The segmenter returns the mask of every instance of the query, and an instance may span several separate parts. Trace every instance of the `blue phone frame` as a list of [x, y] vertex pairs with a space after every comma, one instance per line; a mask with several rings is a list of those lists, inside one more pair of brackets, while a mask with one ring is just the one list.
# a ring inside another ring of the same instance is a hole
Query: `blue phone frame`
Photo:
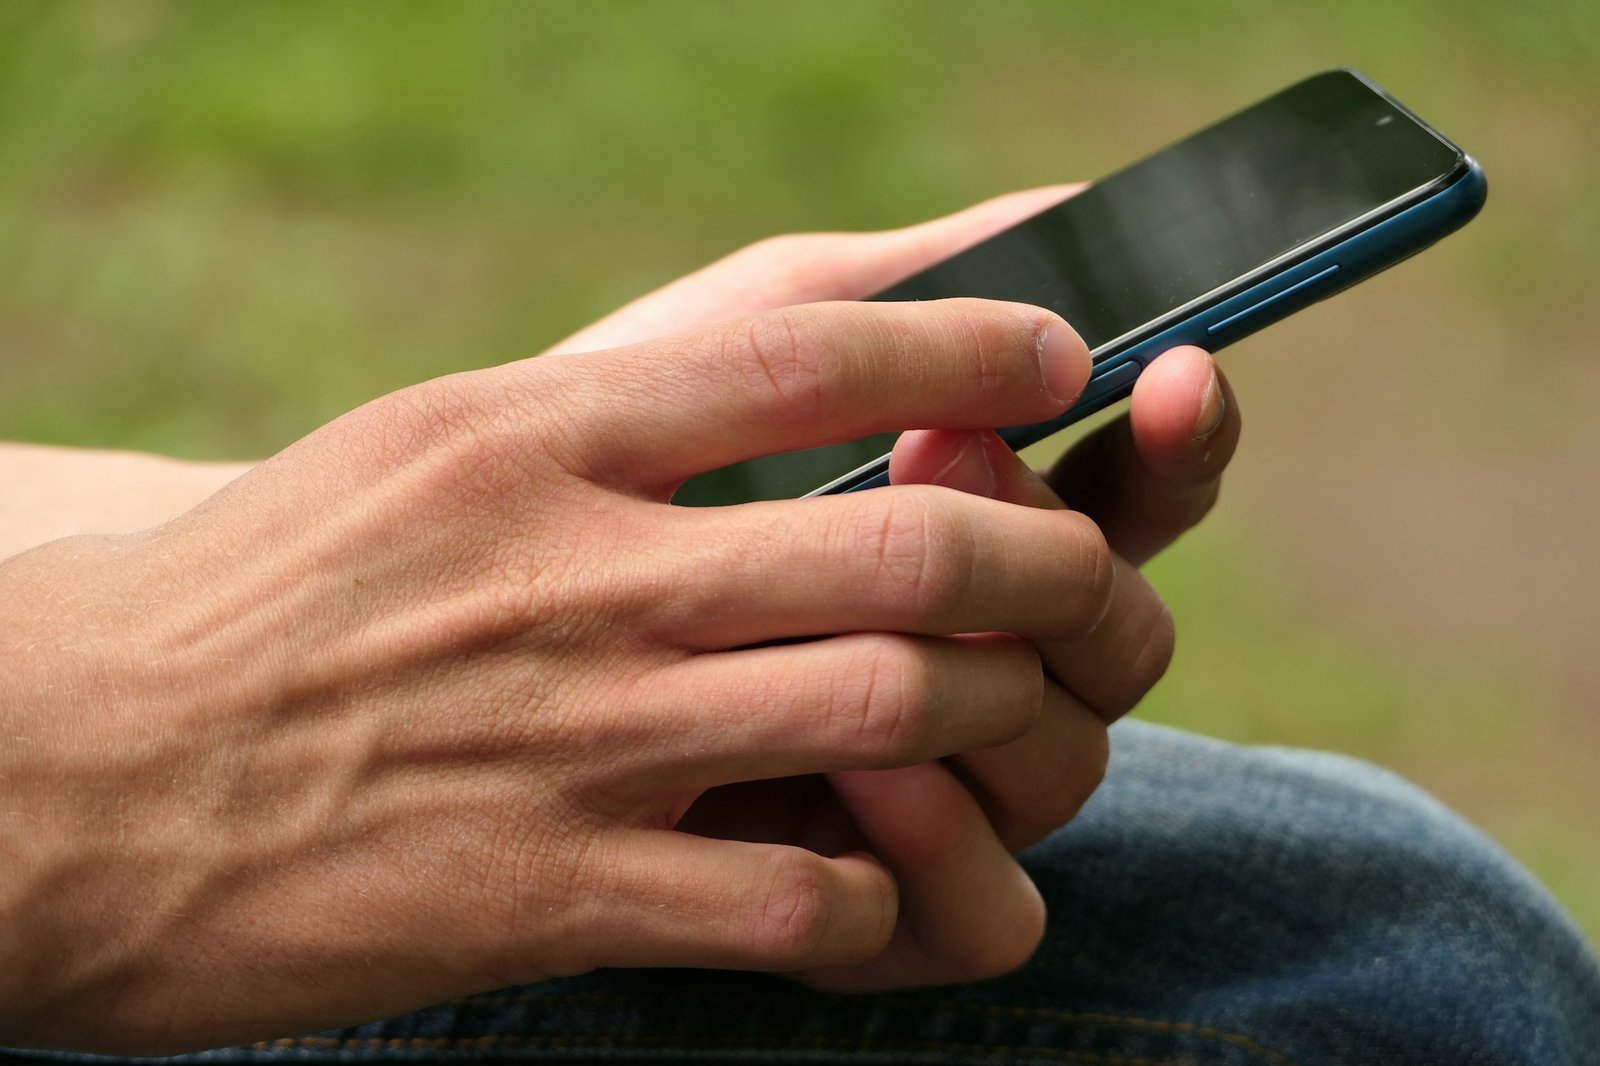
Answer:
[[[1267, 266], [1237, 283], [1233, 291], [1221, 290], [1204, 303], [1181, 312], [1179, 321], [1156, 325], [1154, 334], [1119, 339], [1093, 353], [1095, 360], [1091, 377], [1076, 403], [1062, 415], [1045, 422], [999, 429], [997, 434], [1016, 451], [1052, 435], [1129, 396], [1140, 373], [1160, 354], [1177, 346], [1192, 345], [1215, 352], [1303, 308], [1400, 262], [1464, 225], [1479, 211], [1487, 196], [1487, 184], [1483, 169], [1460, 149], [1460, 160], [1450, 172], [1372, 217], [1360, 219], [1308, 246], [1298, 259]], [[806, 494], [812, 496], [858, 491], [888, 484], [888, 454]], [[1403, 111], [1410, 112], [1369, 82], [1366, 83]]]

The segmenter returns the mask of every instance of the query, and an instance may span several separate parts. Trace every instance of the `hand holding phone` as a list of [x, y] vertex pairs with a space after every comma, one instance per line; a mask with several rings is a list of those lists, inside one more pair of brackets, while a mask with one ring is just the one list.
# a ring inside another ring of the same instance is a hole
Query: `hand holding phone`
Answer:
[[[1025, 734], [1008, 744], [958, 754], [962, 785], [955, 789], [939, 766], [749, 782], [705, 793], [679, 823], [687, 831], [750, 839], [773, 839], [778, 825], [828, 853], [869, 846], [861, 829], [871, 827], [873, 851], [892, 864], [904, 924], [916, 930], [914, 955], [902, 945], [862, 966], [811, 974], [806, 980], [836, 988], [941, 981], [1004, 970], [1032, 944], [1033, 892], [1002, 858], [1067, 821], [1105, 773], [1106, 722], [1139, 699], [1162, 672], [1173, 632], [1158, 599], [1135, 574], [1122, 587], [1150, 594], [1130, 606], [1142, 609], [1147, 623], [1117, 627], [1118, 646], [1075, 651], [1068, 643], [1040, 647], [1055, 673], [1043, 689], [1041, 712]], [[896, 448], [896, 481], [927, 484], [943, 469], [945, 486], [984, 496], [987, 478], [997, 500], [1029, 506], [1058, 506], [1062, 498], [1099, 525], [1112, 551], [1136, 566], [1197, 521], [1209, 506], [1238, 437], [1240, 409], [1208, 354], [1191, 347], [1166, 353], [1139, 382], [1128, 414], [1080, 442], [1041, 483], [1008, 449], [990, 447], [973, 478], [975, 451], [953, 466], [949, 460], [978, 432], [926, 431], [904, 434]], [[661, 332], [695, 329], [733, 317], [811, 301], [859, 298], [1060, 201], [1082, 187], [1058, 186], [1008, 194], [940, 219], [891, 232], [795, 234], [762, 241], [639, 299], [562, 344], [558, 350], [574, 352], [645, 340]], [[1002, 848], [987, 852], [952, 846], [954, 840], [980, 841], [997, 837]]]
[[[873, 299], [901, 301], [963, 295], [1036, 303], [1061, 313], [1084, 336], [1096, 358], [1095, 374], [1075, 408], [1048, 422], [1004, 427], [1001, 436], [1014, 448], [1035, 442], [1130, 394], [1143, 369], [1160, 353], [1184, 343], [1216, 350], [1415, 253], [1470, 220], [1487, 193], [1483, 173], [1472, 158], [1367, 80], [1352, 71], [1333, 71], [1307, 79], [1098, 183], [1080, 194], [881, 291]], [[699, 476], [682, 487], [674, 500], [693, 505], [854, 491], [886, 484], [891, 433], [829, 447], [763, 458]]]

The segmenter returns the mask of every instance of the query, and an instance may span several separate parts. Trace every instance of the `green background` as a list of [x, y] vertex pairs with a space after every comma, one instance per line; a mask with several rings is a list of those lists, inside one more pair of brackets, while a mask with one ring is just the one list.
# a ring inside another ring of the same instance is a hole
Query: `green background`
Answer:
[[1274, 4], [842, 3], [42, 3], [0, 1], [0, 438], [128, 447], [199, 457], [263, 456], [371, 396], [432, 375], [526, 356], [630, 297], [757, 237], [788, 230], [886, 227], [922, 219], [1010, 188], [1096, 176], [1315, 70], [1360, 67], [1482, 159], [1493, 189], [1483, 217], [1439, 247], [1226, 353], [1248, 428], [1218, 514], [1151, 568], [1179, 619], [1179, 656], [1141, 714], [1229, 738], [1340, 749], [1398, 768], [1463, 810], [1533, 868], [1593, 935], [1600, 934], [1600, 658], [1592, 651], [1600, 593], [1600, 430], [1589, 409], [1600, 390], [1600, 250], [1600, 4], [1539, 2]]

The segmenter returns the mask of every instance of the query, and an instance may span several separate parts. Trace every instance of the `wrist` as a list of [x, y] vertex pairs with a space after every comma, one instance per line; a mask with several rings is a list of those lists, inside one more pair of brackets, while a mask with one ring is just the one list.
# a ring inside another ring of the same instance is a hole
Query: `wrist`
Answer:
[[7, 490], [0, 498], [0, 560], [60, 537], [91, 533], [121, 533], [160, 525], [193, 507], [250, 468], [252, 464], [191, 462], [143, 453], [0, 443], [0, 478]]
[[117, 845], [138, 817], [124, 805], [125, 791], [105, 780], [116, 777], [117, 763], [137, 760], [142, 738], [132, 732], [123, 751], [108, 757], [102, 725], [111, 716], [136, 717], [151, 697], [147, 665], [152, 657], [139, 646], [147, 630], [114, 594], [113, 572], [126, 567], [134, 537], [89, 536], [60, 539], [0, 564], [0, 738], [0, 896], [0, 1047], [73, 1039], [77, 1025], [65, 1020], [78, 1000], [109, 997], [119, 973], [146, 933], [138, 887], [116, 860]]

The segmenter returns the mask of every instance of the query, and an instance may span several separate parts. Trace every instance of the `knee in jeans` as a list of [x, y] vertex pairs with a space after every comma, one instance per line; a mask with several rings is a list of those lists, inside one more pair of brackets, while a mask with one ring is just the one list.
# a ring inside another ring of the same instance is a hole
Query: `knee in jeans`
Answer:
[[[1249, 989], [1265, 1003], [1299, 1002], [1367, 1019], [1365, 1033], [1400, 1032], [1414, 1022], [1463, 1033], [1464, 1046], [1541, 1011], [1553, 1019], [1577, 1017], [1600, 1001], [1600, 973], [1580, 934], [1538, 883], [1486, 837], [1432, 797], [1389, 771], [1343, 756], [1231, 745], [1131, 722], [1113, 729], [1112, 760], [1106, 783], [1073, 824], [1026, 857], [1050, 906], [1052, 921], [1046, 949], [1062, 965], [1084, 966], [1086, 987], [1122, 989], [1131, 996], [1167, 998], [1176, 990]], [[1161, 974], [1162, 992], [1140, 988], [1138, 974]]]
[[1303, 908], [1321, 920], [1440, 920], [1448, 910], [1473, 929], [1506, 921], [1547, 920], [1553, 910], [1545, 890], [1482, 833], [1418, 787], [1388, 770], [1345, 756], [1287, 749], [1240, 747], [1143, 726], [1127, 745], [1121, 732], [1116, 737], [1107, 797], [1118, 807], [1113, 790], [1122, 785], [1124, 809], [1114, 813], [1125, 832], [1130, 822], [1151, 827], [1157, 847], [1174, 850], [1225, 883], [1248, 883], [1247, 896], [1284, 912]]

